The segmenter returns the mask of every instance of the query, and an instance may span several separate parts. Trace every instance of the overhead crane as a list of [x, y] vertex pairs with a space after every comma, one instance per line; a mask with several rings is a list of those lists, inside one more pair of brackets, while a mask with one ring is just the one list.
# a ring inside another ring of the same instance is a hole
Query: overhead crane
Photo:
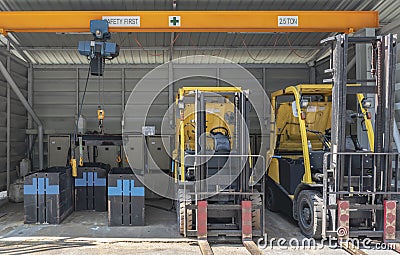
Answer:
[[[375, 11], [50, 11], [26, 11], [22, 12], [0, 12], [0, 33], [7, 37], [9, 33], [85, 33], [90, 32], [90, 20], [108, 20], [110, 33], [125, 32], [256, 32], [279, 32], [283, 33], [300, 32], [332, 32], [350, 34], [364, 28], [379, 28], [379, 13]], [[0, 70], [6, 78], [14, 91], [20, 91], [0, 61]], [[259, 253], [255, 244], [244, 243], [249, 251], [255, 254]], [[43, 168], [43, 145], [39, 144], [40, 167]], [[201, 242], [202, 249], [205, 253], [210, 252], [209, 245]], [[248, 240], [252, 233], [243, 233], [242, 237]], [[30, 113], [36, 116], [30, 105], [25, 105]], [[19, 92], [22, 103], [27, 101]], [[44, 141], [39, 136], [39, 142]], [[43, 135], [42, 130], [38, 136]]]
[[379, 28], [378, 12], [374, 11], [50, 11], [25, 11], [23, 12], [0, 12], [0, 31], [4, 36], [9, 32], [21, 33], [26, 32], [74, 33], [85, 32], [90, 32], [89, 24], [91, 20], [109, 19], [110, 32], [234, 32], [327, 32], [352, 33], [363, 28]]
[[[377, 11], [11, 11], [9, 12], [0, 12], [0, 33], [7, 38], [8, 32], [19, 33], [40, 33], [44, 32], [51, 33], [69, 33], [90, 32], [90, 20], [121, 18], [136, 19], [128, 25], [110, 24], [110, 33], [117, 32], [328, 32], [351, 33], [363, 28], [379, 28], [379, 16]], [[39, 155], [39, 167], [43, 169], [43, 134], [42, 125], [36, 114], [22, 95], [10, 76], [5, 74], [7, 70], [1, 62], [0, 68], [14, 92], [18, 95], [19, 100], [23, 103], [38, 125]], [[19, 52], [24, 52], [15, 45]]]

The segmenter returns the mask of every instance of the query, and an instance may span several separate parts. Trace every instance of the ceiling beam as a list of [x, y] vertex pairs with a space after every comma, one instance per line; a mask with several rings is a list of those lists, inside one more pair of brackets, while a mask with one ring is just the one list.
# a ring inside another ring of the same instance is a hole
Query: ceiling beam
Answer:
[[[321, 46], [315, 46], [293, 45], [292, 46], [286, 45], [278, 45], [276, 46], [248, 46], [246, 49], [242, 46], [226, 46], [228, 47], [222, 46], [174, 46], [173, 49], [179, 51], [188, 51], [205, 50], [209, 51], [216, 50], [235, 50], [239, 51], [248, 50], [289, 50], [287, 51], [294, 50], [318, 50], [322, 48]], [[21, 47], [21, 49], [29, 51], [52, 51], [73, 50], [77, 50], [77, 47], [56, 47], [52, 46], [48, 47], [38, 47], [32, 46], [34, 47]], [[163, 47], [153, 46], [155, 47], [121, 47], [119, 51], [144, 51], [142, 50], [151, 51], [170, 51], [171, 47], [167, 46]]]
[[[111, 24], [109, 32], [337, 32], [350, 33], [366, 27], [379, 28], [379, 22], [378, 11], [285, 11], [281, 11], [35, 11], [13, 12], [0, 12], [0, 32], [4, 34], [11, 32], [90, 32], [89, 21], [103, 19], [107, 16], [117, 17], [114, 21], [120, 21], [119, 16], [127, 16], [134, 17], [135, 22], [127, 25]], [[178, 25], [171, 25], [170, 16], [180, 20]]]
[[25, 67], [29, 67], [29, 66], [28, 62], [25, 61], [13, 54], [12, 55], [12, 50], [11, 52], [9, 51], [5, 48], [0, 48], [0, 54], [4, 55], [5, 56], [9, 56], [15, 61], [25, 66]]
[[19, 43], [10, 36], [12, 34], [8, 34], [10, 35], [5, 36], [7, 40], [11, 43], [12, 46], [16, 51], [28, 64], [32, 64], [32, 62], [31, 60], [20, 47], [18, 44]]
[[325, 46], [319, 48], [317, 53], [314, 55], [313, 59], [314, 61], [318, 61], [321, 57], [325, 56], [330, 49], [331, 45], [329, 44], [328, 44], [324, 45]]
[[[239, 65], [245, 68], [256, 68], [277, 69], [308, 69], [307, 64], [286, 64], [282, 63], [280, 64], [241, 64]], [[36, 64], [32, 66], [35, 69], [67, 69], [69, 68], [74, 69], [78, 68], [87, 69], [89, 65], [85, 64]], [[174, 67], [179, 68], [211, 68], [222, 68], [220, 69], [228, 68], [232, 68], [232, 64], [175, 64]], [[159, 64], [108, 64], [106, 68], [108, 69], [121, 68], [133, 68], [137, 69], [139, 68], [152, 69], [161, 65]]]
[[386, 34], [390, 32], [393, 33], [397, 28], [397, 31], [400, 27], [400, 19], [397, 19], [392, 22], [386, 25], [381, 28], [380, 29], [380, 34]]

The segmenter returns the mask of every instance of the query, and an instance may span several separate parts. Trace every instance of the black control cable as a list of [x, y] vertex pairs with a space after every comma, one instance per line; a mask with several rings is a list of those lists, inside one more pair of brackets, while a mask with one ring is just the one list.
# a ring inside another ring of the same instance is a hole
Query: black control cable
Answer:
[[[90, 61], [88, 70], [85, 85], [85, 87], [82, 99], [80, 104], [78, 108], [78, 114], [75, 127], [75, 131], [74, 138], [75, 142], [77, 141], [78, 127], [78, 125], [82, 110], [85, 97], [87, 89], [90, 73], [91, 69], [91, 65], [92, 59]], [[79, 95], [79, 91], [78, 92], [78, 97]], [[79, 90], [79, 88], [77, 89]]]

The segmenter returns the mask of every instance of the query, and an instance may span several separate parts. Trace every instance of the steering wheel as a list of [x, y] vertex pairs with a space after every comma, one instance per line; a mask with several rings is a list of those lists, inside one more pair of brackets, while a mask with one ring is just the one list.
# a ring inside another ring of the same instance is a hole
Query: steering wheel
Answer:
[[223, 133], [221, 133], [225, 136], [228, 136], [229, 135], [229, 131], [226, 127], [222, 126], [218, 126], [213, 128], [210, 130], [210, 133], [213, 135], [215, 135], [219, 132], [215, 132], [215, 130], [221, 129], [225, 132]]

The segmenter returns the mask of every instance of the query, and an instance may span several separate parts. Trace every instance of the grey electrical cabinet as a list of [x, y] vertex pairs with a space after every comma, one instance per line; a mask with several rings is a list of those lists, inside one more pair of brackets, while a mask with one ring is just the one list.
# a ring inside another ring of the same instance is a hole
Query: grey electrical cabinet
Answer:
[[125, 146], [125, 154], [128, 159], [130, 167], [134, 169], [139, 169], [143, 171], [144, 171], [145, 167], [144, 143], [144, 136], [140, 135], [128, 135], [127, 137], [126, 135]]
[[170, 145], [171, 143], [171, 136], [164, 135], [162, 136], [148, 136], [146, 137], [148, 152], [148, 170], [156, 169], [160, 169], [166, 171], [171, 169], [171, 157], [170, 159], [171, 151]]
[[48, 140], [48, 167], [62, 166], [66, 166], [68, 163], [68, 159], [70, 147], [70, 136], [68, 135], [49, 135]]
[[[158, 168], [164, 171], [170, 171], [171, 167], [170, 150], [171, 136], [154, 136], [130, 135], [126, 137], [124, 151], [128, 158], [130, 165], [134, 170], [135, 174], [144, 172], [144, 177], [146, 189], [145, 194], [146, 198], [156, 198], [160, 195], [165, 196], [171, 195], [168, 193], [174, 190], [170, 188], [174, 185], [169, 183], [170, 178], [166, 174], [161, 171], [157, 171]], [[154, 190], [157, 193], [153, 193]]]
[[97, 146], [97, 149], [96, 162], [101, 162], [107, 164], [108, 164], [112, 167], [118, 167], [118, 161], [117, 161], [119, 153], [120, 147], [118, 146], [113, 145], [111, 146]]

